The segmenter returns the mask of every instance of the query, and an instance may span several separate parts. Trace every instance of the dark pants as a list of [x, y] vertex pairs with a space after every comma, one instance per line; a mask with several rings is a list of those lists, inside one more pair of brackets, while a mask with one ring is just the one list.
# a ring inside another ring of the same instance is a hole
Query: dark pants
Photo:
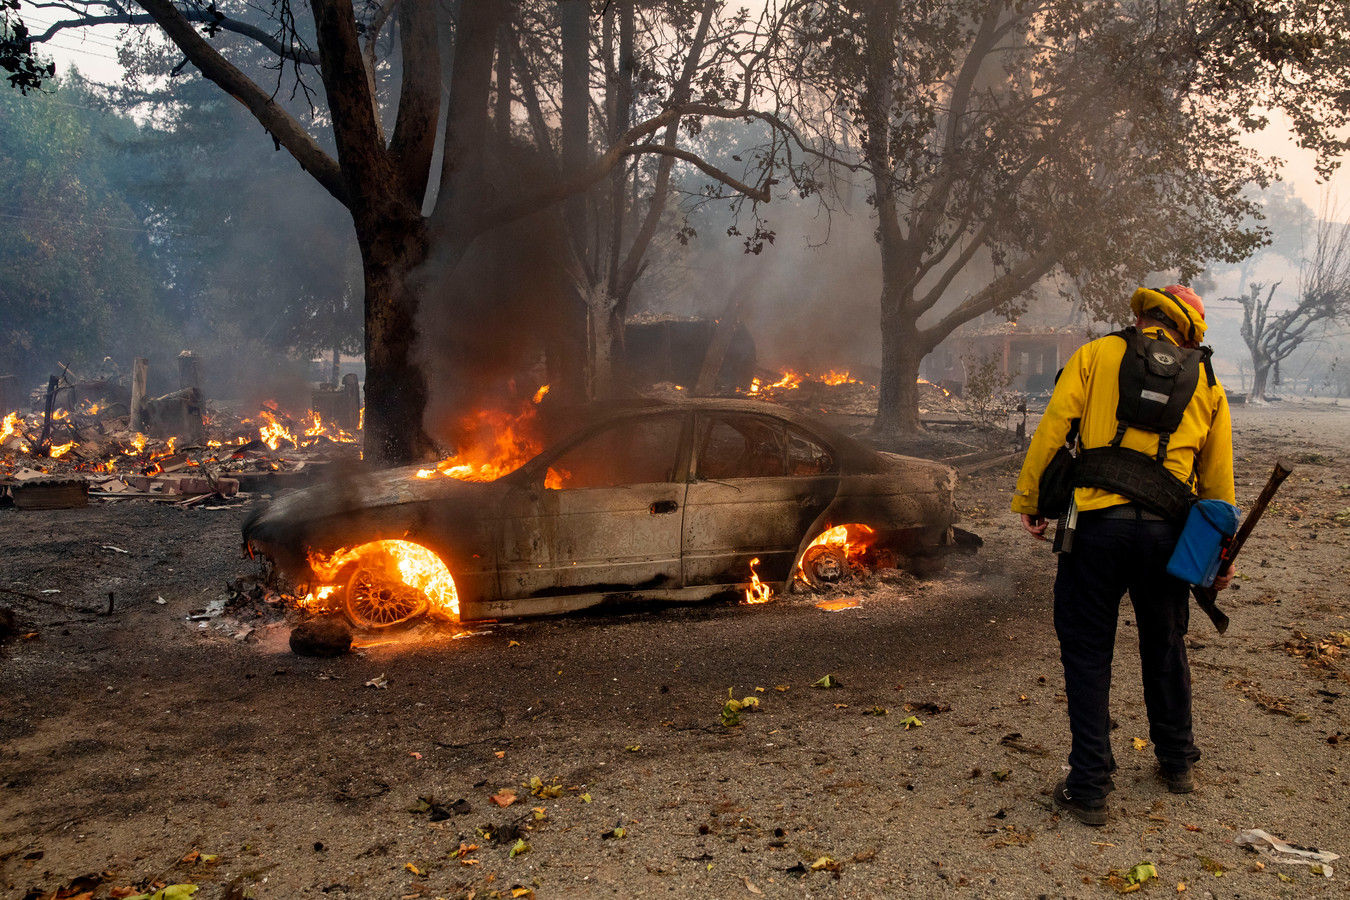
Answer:
[[1067, 781], [1072, 796], [1087, 803], [1102, 801], [1114, 788], [1112, 777], [1116, 767], [1111, 747], [1109, 700], [1112, 662], [1121, 597], [1128, 591], [1135, 610], [1146, 708], [1156, 755], [1162, 768], [1173, 771], [1188, 768], [1201, 756], [1193, 741], [1190, 673], [1184, 641], [1189, 619], [1189, 587], [1164, 571], [1180, 532], [1180, 526], [1163, 521], [1106, 518], [1086, 512], [1080, 515], [1071, 554], [1061, 554], [1054, 589], [1054, 621], [1061, 648], [1072, 740]]

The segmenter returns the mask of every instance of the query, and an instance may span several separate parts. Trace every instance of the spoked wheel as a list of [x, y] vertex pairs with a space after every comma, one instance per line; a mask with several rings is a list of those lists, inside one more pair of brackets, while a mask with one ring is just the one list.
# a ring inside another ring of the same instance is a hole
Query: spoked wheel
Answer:
[[372, 628], [383, 628], [406, 621], [425, 612], [429, 604], [427, 596], [421, 591], [402, 582], [396, 574], [381, 566], [362, 561], [357, 563], [347, 585], [345, 603], [347, 614], [357, 626]]
[[821, 590], [840, 583], [852, 577], [851, 568], [842, 549], [828, 545], [817, 545], [807, 549], [802, 558], [801, 567], [807, 582], [814, 589]]

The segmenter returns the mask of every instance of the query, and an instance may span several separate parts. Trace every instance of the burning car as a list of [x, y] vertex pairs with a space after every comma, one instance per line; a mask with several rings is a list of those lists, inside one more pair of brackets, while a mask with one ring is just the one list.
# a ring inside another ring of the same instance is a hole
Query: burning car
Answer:
[[637, 599], [696, 599], [745, 590], [749, 599], [762, 599], [800, 579], [816, 586], [839, 580], [862, 565], [922, 558], [953, 546], [955, 472], [943, 464], [876, 451], [817, 421], [762, 401], [694, 400], [612, 409], [502, 477], [485, 483], [457, 480], [452, 469], [399, 468], [315, 486], [277, 499], [247, 520], [242, 533], [249, 553], [264, 555], [306, 598], [306, 606], [340, 609], [359, 627], [389, 626], [432, 610], [463, 621], [565, 612], [603, 603]]

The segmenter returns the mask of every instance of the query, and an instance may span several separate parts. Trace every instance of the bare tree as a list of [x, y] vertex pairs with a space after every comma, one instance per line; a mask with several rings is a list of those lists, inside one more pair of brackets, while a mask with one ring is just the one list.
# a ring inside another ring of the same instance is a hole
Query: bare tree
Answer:
[[1280, 309], [1276, 305], [1280, 282], [1268, 284], [1253, 282], [1244, 296], [1228, 299], [1241, 303], [1243, 308], [1242, 337], [1251, 354], [1253, 381], [1249, 396], [1252, 401], [1264, 401], [1270, 383], [1279, 384], [1279, 364], [1291, 355], [1310, 335], [1311, 331], [1335, 321], [1350, 321], [1350, 226], [1330, 221], [1325, 212], [1319, 222], [1313, 256], [1304, 265], [1300, 274], [1298, 294], [1292, 307]]

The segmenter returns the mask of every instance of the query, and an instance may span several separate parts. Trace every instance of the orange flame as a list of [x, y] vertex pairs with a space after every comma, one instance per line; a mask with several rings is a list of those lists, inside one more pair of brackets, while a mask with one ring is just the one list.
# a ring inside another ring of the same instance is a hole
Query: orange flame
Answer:
[[294, 433], [285, 426], [270, 409], [264, 408], [260, 413], [267, 422], [259, 427], [260, 438], [270, 449], [277, 450], [285, 440], [295, 446], [299, 445]]
[[317, 580], [325, 583], [312, 590], [299, 603], [306, 608], [323, 608], [341, 585], [334, 583], [343, 569], [352, 563], [360, 563], [383, 571], [398, 578], [403, 584], [423, 594], [427, 599], [431, 612], [457, 620], [459, 613], [459, 602], [453, 578], [441, 558], [422, 545], [402, 540], [379, 540], [348, 549], [341, 549], [326, 557], [317, 553], [310, 553], [309, 564]]
[[[846, 524], [833, 527], [821, 533], [802, 553], [803, 560], [812, 548], [823, 546], [836, 550], [851, 564], [860, 563], [862, 555], [868, 550], [869, 538], [876, 533], [871, 527], [861, 524]], [[809, 584], [804, 570], [799, 563], [795, 578]]]
[[757, 557], [750, 561], [751, 581], [744, 590], [746, 604], [758, 604], [765, 603], [771, 600], [773, 595], [772, 588], [761, 580], [754, 568], [761, 560]]
[[13, 435], [19, 434], [18, 429], [20, 419], [17, 411], [5, 416], [2, 423], [0, 423], [0, 442]]
[[533, 403], [538, 404], [549, 391], [551, 386], [548, 383], [539, 387], [533, 396]]
[[76, 442], [72, 441], [62, 445], [52, 446], [49, 451], [50, 458], [59, 458], [68, 452], [76, 446]]
[[[541, 442], [531, 431], [536, 414], [533, 406], [527, 406], [517, 414], [506, 410], [483, 409], [473, 413], [460, 423], [460, 432], [468, 435], [467, 444], [460, 452], [439, 462], [435, 468], [440, 473], [463, 481], [480, 482], [493, 481], [513, 471], [535, 456], [542, 448]], [[429, 469], [417, 472], [419, 477], [430, 477]]]

